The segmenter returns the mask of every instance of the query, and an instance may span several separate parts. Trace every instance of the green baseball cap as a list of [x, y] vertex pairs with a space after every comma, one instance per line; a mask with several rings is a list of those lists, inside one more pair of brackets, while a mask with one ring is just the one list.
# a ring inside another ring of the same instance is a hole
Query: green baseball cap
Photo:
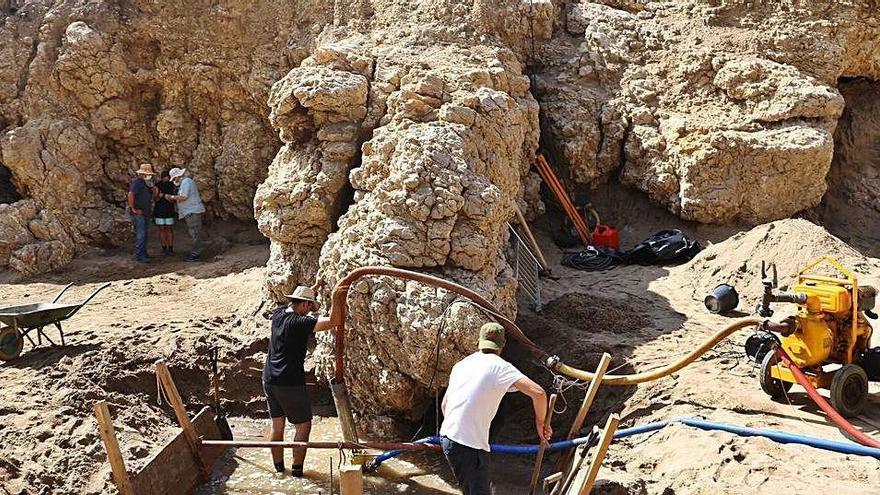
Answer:
[[489, 349], [497, 351], [501, 351], [506, 342], [504, 328], [498, 323], [491, 322], [483, 325], [480, 330], [479, 350]]

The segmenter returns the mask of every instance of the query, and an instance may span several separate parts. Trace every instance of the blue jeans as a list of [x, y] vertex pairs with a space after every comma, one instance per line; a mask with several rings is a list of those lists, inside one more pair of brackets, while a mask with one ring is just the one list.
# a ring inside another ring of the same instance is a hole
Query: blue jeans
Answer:
[[443, 452], [464, 495], [491, 495], [491, 488], [489, 466], [489, 452], [472, 448], [455, 442], [443, 436], [441, 444]]
[[132, 222], [135, 230], [135, 256], [137, 260], [142, 261], [147, 259], [147, 243], [149, 219], [144, 215], [131, 215]]

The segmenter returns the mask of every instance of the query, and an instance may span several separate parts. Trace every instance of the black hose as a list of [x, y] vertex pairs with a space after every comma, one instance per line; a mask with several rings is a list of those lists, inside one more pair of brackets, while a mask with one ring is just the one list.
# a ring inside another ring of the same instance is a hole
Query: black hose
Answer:
[[561, 261], [562, 265], [584, 271], [604, 271], [615, 267], [623, 263], [623, 260], [616, 250], [602, 248], [598, 248], [594, 246], [589, 246], [581, 251], [577, 252], [564, 253]]

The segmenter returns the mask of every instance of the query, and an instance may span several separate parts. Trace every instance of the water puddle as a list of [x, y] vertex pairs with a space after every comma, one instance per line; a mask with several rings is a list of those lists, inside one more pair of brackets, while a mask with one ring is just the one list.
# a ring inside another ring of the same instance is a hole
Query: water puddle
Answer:
[[[305, 464], [305, 478], [290, 477], [291, 451], [285, 449], [285, 461], [288, 471], [284, 474], [275, 473], [269, 450], [261, 448], [230, 449], [215, 465], [212, 479], [196, 491], [197, 495], [271, 494], [325, 495], [339, 492], [338, 479], [338, 467], [340, 463], [340, 451], [327, 449], [309, 449]], [[364, 476], [364, 494], [391, 494], [402, 493], [418, 495], [460, 494], [443, 457], [440, 453], [413, 453], [385, 462], [377, 472]], [[236, 440], [264, 440], [269, 421], [238, 418], [229, 418]], [[315, 417], [312, 428], [311, 441], [335, 441], [341, 439], [342, 435], [338, 420], [332, 417]], [[291, 441], [294, 430], [289, 424], [284, 437]], [[331, 464], [334, 473], [332, 487], [330, 477]]]

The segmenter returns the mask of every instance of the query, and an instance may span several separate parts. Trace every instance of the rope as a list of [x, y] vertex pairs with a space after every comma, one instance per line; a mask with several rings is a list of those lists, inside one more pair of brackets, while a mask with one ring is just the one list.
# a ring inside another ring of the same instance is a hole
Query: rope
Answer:
[[[428, 390], [432, 389], [435, 380], [439, 365], [440, 343], [446, 320], [446, 316], [449, 311], [456, 302], [465, 301], [459, 297], [456, 297], [447, 305], [440, 317], [440, 322], [436, 336], [435, 345], [435, 358], [431, 377], [429, 381]], [[439, 389], [435, 393], [435, 399], [436, 415], [435, 419], [437, 434], [439, 434]], [[415, 440], [424, 429], [424, 421], [410, 439], [411, 442]]]

